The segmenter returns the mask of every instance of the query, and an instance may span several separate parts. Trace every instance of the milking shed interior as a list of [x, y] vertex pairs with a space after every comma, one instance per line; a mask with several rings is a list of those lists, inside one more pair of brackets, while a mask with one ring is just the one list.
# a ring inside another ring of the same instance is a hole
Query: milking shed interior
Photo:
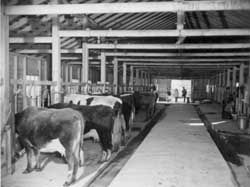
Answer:
[[52, 104], [61, 101], [65, 93], [77, 93], [86, 94], [90, 92], [107, 92], [115, 94], [136, 90], [147, 91], [156, 83], [163, 94], [168, 90], [161, 89], [168, 80], [190, 80], [192, 84], [191, 95], [192, 101], [203, 99], [210, 99], [221, 104], [225, 88], [229, 87], [232, 92], [237, 92], [237, 114], [249, 116], [250, 66], [250, 1], [246, 0], [175, 0], [163, 1], [133, 0], [129, 1], [119, 0], [14, 0], [5, 1], [1, 0], [1, 25], [0, 72], [1, 110], [0, 114], [1, 126], [1, 141], [4, 145], [5, 164], [11, 169], [12, 141], [14, 137], [13, 114], [30, 105], [43, 106], [45, 90], [50, 89]]

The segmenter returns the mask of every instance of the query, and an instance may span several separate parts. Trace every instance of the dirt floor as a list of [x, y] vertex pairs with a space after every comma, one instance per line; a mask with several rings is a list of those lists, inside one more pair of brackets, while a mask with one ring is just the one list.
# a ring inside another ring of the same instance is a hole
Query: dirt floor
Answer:
[[[32, 186], [40, 187], [47, 187], [62, 186], [62, 185], [66, 179], [67, 173], [67, 166], [62, 159], [58, 157], [54, 154], [42, 154], [41, 157], [43, 165], [43, 170], [40, 172], [34, 172], [27, 174], [21, 173], [25, 170], [27, 161], [26, 160], [26, 155], [24, 155], [16, 162], [15, 167], [15, 173], [12, 175], [7, 175], [4, 169], [1, 173], [1, 187], [34, 187]], [[85, 166], [79, 169], [77, 175], [77, 181], [71, 186], [74, 187], [87, 186], [90, 181], [109, 163], [107, 162], [103, 163], [99, 163], [101, 155], [101, 148], [99, 143], [95, 143], [91, 140], [86, 140], [84, 143], [85, 162]], [[127, 143], [130, 141], [142, 131], [148, 121], [145, 121], [145, 111], [140, 111], [135, 117], [135, 121], [132, 127], [132, 130]], [[119, 151], [112, 154], [110, 161], [119, 153]], [[120, 150], [124, 149], [124, 145]]]

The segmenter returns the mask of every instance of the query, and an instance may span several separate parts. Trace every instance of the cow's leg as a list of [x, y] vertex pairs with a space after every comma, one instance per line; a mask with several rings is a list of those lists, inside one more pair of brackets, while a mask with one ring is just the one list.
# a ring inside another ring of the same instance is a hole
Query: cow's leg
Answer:
[[101, 156], [100, 162], [103, 162], [109, 160], [111, 156], [112, 140], [112, 136], [110, 131], [105, 129], [105, 131], [103, 128], [103, 132], [102, 132], [98, 135], [100, 135], [100, 141], [103, 149], [102, 154], [102, 158]]
[[40, 151], [37, 149], [35, 149], [34, 152], [36, 164], [35, 167], [36, 171], [40, 171], [42, 170], [41, 167], [42, 169], [41, 164], [39, 157], [40, 159]]
[[25, 148], [25, 149], [27, 157], [27, 167], [24, 171], [23, 173], [25, 174], [28, 173], [32, 172], [34, 169], [32, 166], [32, 148], [26, 147]]
[[63, 186], [68, 186], [74, 182], [75, 180], [75, 176], [73, 175], [74, 171], [75, 164], [74, 163], [74, 157], [71, 151], [67, 150], [66, 153], [66, 157], [68, 164], [68, 172], [67, 179], [64, 184]]

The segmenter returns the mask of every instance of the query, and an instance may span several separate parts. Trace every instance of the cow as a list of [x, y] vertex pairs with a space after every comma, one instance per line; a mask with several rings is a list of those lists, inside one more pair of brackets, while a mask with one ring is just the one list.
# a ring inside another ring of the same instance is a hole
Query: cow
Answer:
[[131, 125], [133, 125], [133, 123], [135, 116], [135, 102], [133, 92], [132, 94], [128, 93], [130, 94], [123, 94], [119, 95], [119, 97], [122, 101], [122, 113], [124, 116], [125, 123], [126, 127], [126, 130], [129, 134], [131, 130]]
[[[115, 114], [112, 108], [103, 105], [89, 106], [77, 105], [73, 104], [61, 103], [50, 105], [49, 108], [71, 108], [80, 112], [86, 121], [86, 124], [84, 134], [88, 133], [89, 132], [93, 133], [92, 129], [96, 130], [97, 133], [99, 137], [101, 146], [102, 148], [102, 156], [99, 162], [103, 162], [109, 160], [111, 156], [111, 150], [117, 151], [119, 147], [119, 142], [116, 144], [112, 144], [112, 133], [115, 128], [114, 128], [116, 117], [115, 119]], [[123, 141], [121, 140], [119, 139], [119, 141]]]
[[114, 128], [112, 132], [112, 144], [116, 146], [119, 144], [124, 145], [125, 143], [125, 137], [127, 137], [125, 124], [124, 120], [124, 116], [122, 114], [122, 101], [120, 98], [109, 95], [108, 96], [100, 95], [91, 95], [71, 94], [67, 94], [69, 95], [65, 95], [65, 97], [64, 102], [69, 103], [71, 103], [81, 105], [90, 105], [88, 106], [103, 105], [108, 106], [112, 108], [115, 114], [116, 119], [114, 123]]
[[[37, 171], [41, 171], [41, 164], [39, 160], [40, 150], [44, 148], [48, 144], [52, 141], [58, 139], [60, 143], [65, 149], [65, 153], [68, 165], [68, 175], [67, 179], [64, 184], [64, 186], [68, 186], [75, 182], [77, 172], [79, 165], [82, 166], [84, 162], [83, 145], [83, 139], [82, 137], [85, 126], [85, 120], [80, 113], [74, 110], [69, 108], [65, 109], [52, 109], [32, 107], [29, 107], [19, 113], [15, 114], [15, 123], [17, 134], [19, 135], [19, 139], [25, 150], [27, 157], [27, 167], [23, 173], [29, 173], [35, 170]], [[35, 164], [32, 163], [33, 153], [35, 157]]]
[[145, 110], [146, 110], [146, 120], [150, 119], [153, 115], [156, 109], [156, 104], [158, 97], [158, 93], [156, 92], [144, 92], [138, 93], [140, 92], [135, 92], [135, 101], [136, 111], [143, 108]]

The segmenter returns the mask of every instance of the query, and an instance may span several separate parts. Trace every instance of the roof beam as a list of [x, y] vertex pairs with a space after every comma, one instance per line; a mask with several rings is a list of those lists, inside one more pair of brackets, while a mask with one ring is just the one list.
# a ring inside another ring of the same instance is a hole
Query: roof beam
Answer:
[[[174, 62], [150, 62], [146, 63], [140, 62], [128, 62], [127, 65], [140, 66], [166, 66], [164, 67], [171, 66], [188, 66], [190, 69], [190, 66], [203, 67], [201, 66], [208, 67], [217, 67], [217, 68], [221, 67], [226, 67], [235, 66], [240, 64], [240, 62], [220, 63], [215, 63], [217, 64], [211, 63], [204, 63], [206, 62], [198, 63], [192, 63]], [[83, 63], [80, 61], [71, 61], [68, 63], [76, 65], [80, 65]], [[97, 62], [95, 61], [89, 63], [93, 64], [97, 64]], [[98, 64], [100, 64], [99, 61]]]
[[[107, 56], [126, 56], [143, 57], [154, 57], [152, 56], [159, 57], [176, 57], [180, 56], [180, 54], [178, 53], [147, 53], [129, 52], [108, 52], [104, 54]], [[181, 57], [182, 56], [186, 56], [186, 57], [190, 56], [195, 57], [203, 57], [214, 56], [212, 57], [221, 56], [250, 56], [250, 52], [220, 52], [222, 53], [216, 52], [207, 53], [209, 52], [205, 53], [181, 53]]]
[[52, 43], [52, 37], [10, 37], [9, 39], [9, 43]]
[[[165, 58], [163, 59], [153, 58], [137, 59], [125, 58], [123, 59], [121, 58], [116, 59], [119, 61], [126, 62], [226, 62], [224, 63], [231, 62], [241, 62], [250, 61], [250, 58], [237, 58], [231, 59], [233, 58], [228, 59], [224, 58], [204, 59], [186, 59], [169, 59]], [[216, 65], [218, 64], [213, 64]]]
[[63, 30], [59, 31], [59, 35], [62, 37], [177, 37], [182, 36], [180, 37], [193, 36], [249, 36], [250, 34], [250, 29], [191, 29], [181, 30], [178, 29], [174, 30]]
[[189, 11], [215, 11], [224, 10], [222, 11], [229, 10], [250, 10], [250, 2], [243, 0], [217, 0], [211, 1], [205, 0], [207, 1], [194, 1], [172, 2], [146, 2], [124, 3], [103, 3], [81, 4], [73, 4], [39, 5], [29, 5], [7, 6], [4, 13], [7, 15], [33, 15], [56, 14], [80, 14], [85, 13], [83, 14], [100, 13], [125, 13], [148, 12], [166, 12]]
[[227, 49], [246, 48], [250, 48], [250, 43], [225, 43], [223, 44], [179, 44], [181, 45], [175, 44], [88, 44], [88, 48], [91, 49], [145, 49], [153, 50], [156, 49], [193, 49]]

